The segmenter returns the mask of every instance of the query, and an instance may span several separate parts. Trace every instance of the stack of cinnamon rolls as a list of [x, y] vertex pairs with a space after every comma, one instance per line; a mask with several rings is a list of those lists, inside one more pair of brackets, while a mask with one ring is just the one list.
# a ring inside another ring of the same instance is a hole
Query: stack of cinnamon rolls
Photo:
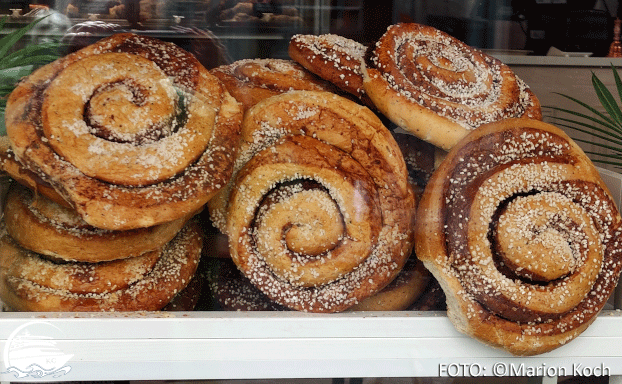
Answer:
[[[617, 282], [621, 266], [621, 217], [594, 165], [562, 130], [543, 122], [537, 96], [504, 63], [433, 28], [417, 24], [395, 24], [369, 48], [339, 35], [296, 35], [290, 40], [289, 59], [245, 59], [207, 71], [193, 56], [171, 44], [132, 34], [116, 34], [37, 70], [15, 89], [6, 108], [7, 134], [2, 152], [2, 168], [13, 180], [4, 211], [0, 257], [0, 299], [13, 310], [88, 311], [159, 310], [167, 307], [194, 280], [204, 281], [218, 308], [225, 310], [291, 310], [315, 312], [366, 310], [445, 309], [457, 329], [486, 343], [522, 355], [542, 353], [565, 344], [585, 330], [603, 308]], [[195, 273], [202, 254], [205, 272]]]

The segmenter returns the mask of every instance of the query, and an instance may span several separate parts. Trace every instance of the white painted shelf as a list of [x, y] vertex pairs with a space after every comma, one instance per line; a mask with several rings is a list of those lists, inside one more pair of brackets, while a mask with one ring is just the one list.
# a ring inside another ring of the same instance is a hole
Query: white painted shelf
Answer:
[[[53, 348], [71, 357], [66, 364], [70, 371], [61, 377], [26, 378], [19, 381], [163, 380], [365, 377], [426, 377], [454, 375], [460, 368], [467, 374], [493, 376], [563, 376], [581, 373], [622, 375], [622, 312], [618, 310], [604, 311], [586, 332], [570, 343], [551, 352], [533, 357], [514, 357], [503, 351], [491, 348], [457, 332], [443, 312], [366, 312], [323, 315], [288, 312], [200, 312], [108, 314], [26, 314], [0, 313], [0, 350], [5, 358], [18, 330], [30, 327], [37, 329], [47, 328], [53, 336]], [[15, 381], [16, 377], [3, 366], [0, 381]]]

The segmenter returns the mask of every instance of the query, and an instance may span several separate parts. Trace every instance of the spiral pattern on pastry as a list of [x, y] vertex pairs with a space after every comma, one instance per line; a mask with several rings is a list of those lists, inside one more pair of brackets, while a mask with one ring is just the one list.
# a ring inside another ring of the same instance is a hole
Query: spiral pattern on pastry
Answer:
[[393, 279], [404, 264], [412, 249], [412, 227], [414, 216], [414, 196], [408, 181], [406, 166], [398, 147], [390, 133], [370, 110], [339, 96], [324, 92], [298, 91], [269, 98], [246, 112], [242, 131], [243, 143], [236, 163], [235, 180], [223, 201], [228, 202], [225, 232], [229, 237], [232, 259], [249, 279], [272, 300], [291, 309], [316, 312], [333, 312], [343, 310], [381, 289]]
[[172, 239], [190, 218], [192, 214], [157, 226], [124, 231], [113, 231], [96, 228], [87, 224], [73, 209], [59, 205], [43, 196], [35, 196], [28, 188], [13, 184], [7, 195], [4, 210], [4, 220], [8, 234], [21, 246], [32, 251], [55, 259], [85, 262], [100, 262], [138, 256], [161, 247]]
[[452, 150], [431, 178], [418, 208], [416, 228], [416, 253], [441, 284], [447, 296], [448, 314], [458, 330], [518, 355], [531, 355], [549, 351], [570, 341], [589, 326], [603, 307], [615, 286], [620, 273], [622, 232], [620, 215], [596, 169], [579, 147], [560, 129], [540, 121], [524, 119], [509, 119], [477, 128]]
[[291, 37], [288, 49], [288, 54], [295, 61], [314, 74], [334, 84], [341, 89], [357, 97], [368, 107], [373, 107], [373, 104], [366, 94], [363, 87], [363, 77], [361, 69], [361, 62], [364, 57], [367, 47], [359, 42], [335, 34], [311, 35], [302, 35], [298, 34]]
[[438, 147], [448, 150], [470, 131], [479, 125], [514, 117], [542, 118], [539, 101], [529, 88], [507, 65], [435, 28], [413, 23], [392, 25], [370, 51], [362, 68], [364, 79], [364, 89], [380, 111], [396, 124]]
[[332, 91], [337, 90], [332, 84], [316, 76], [294, 61], [282, 59], [242, 59], [229, 64], [220, 66], [211, 70], [210, 73], [219, 78], [234, 98], [242, 104], [245, 110], [262, 100], [276, 95], [294, 90], [325, 91]]
[[56, 311], [60, 312], [81, 311], [150, 311], [162, 309], [180, 292], [187, 286], [196, 271], [201, 254], [202, 240], [201, 231], [196, 221], [192, 220], [169, 242], [161, 248], [136, 257], [99, 263], [63, 262], [54, 261], [21, 247], [2, 229], [2, 236], [0, 240], [0, 299], [14, 311]]
[[237, 144], [241, 112], [238, 104], [221, 85], [192, 55], [170, 43], [128, 33], [113, 35], [41, 68], [25, 79], [9, 97], [6, 112], [7, 133], [17, 160], [49, 183], [93, 226], [112, 230], [151, 226], [186, 215], [201, 206], [229, 180]]

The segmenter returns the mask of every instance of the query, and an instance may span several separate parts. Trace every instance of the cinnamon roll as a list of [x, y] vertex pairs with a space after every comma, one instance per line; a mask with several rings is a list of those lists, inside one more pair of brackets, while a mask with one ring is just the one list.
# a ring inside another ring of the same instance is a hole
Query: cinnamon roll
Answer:
[[39, 175], [23, 166], [16, 158], [11, 148], [10, 142], [7, 136], [2, 136], [0, 139], [0, 169], [14, 181], [31, 189], [35, 194], [44, 196], [62, 206], [66, 207], [70, 207], [69, 203], [46, 181], [42, 179]]
[[266, 295], [253, 285], [249, 279], [244, 276], [230, 258], [221, 258], [217, 257], [208, 259], [205, 276], [206, 282], [212, 297], [212, 306], [215, 310], [234, 311], [283, 311], [288, 309], [269, 299]]
[[4, 219], [8, 234], [21, 246], [32, 251], [52, 258], [70, 261], [98, 262], [138, 256], [161, 247], [172, 239], [190, 218], [193, 214], [152, 227], [123, 231], [112, 231], [95, 228], [85, 223], [73, 209], [62, 206], [42, 196], [36, 196], [28, 189], [14, 184], [8, 192], [4, 210]]
[[200, 229], [195, 221], [190, 221], [173, 239], [161, 248], [136, 257], [99, 263], [65, 262], [50, 259], [21, 247], [2, 229], [2, 236], [0, 240], [0, 299], [14, 311], [56, 311], [60, 312], [77, 311], [149, 311], [162, 309], [180, 292], [187, 286], [196, 271], [201, 252], [202, 240]]
[[396, 277], [412, 250], [412, 228], [414, 217], [414, 194], [408, 182], [406, 165], [398, 147], [390, 133], [369, 109], [342, 97], [325, 92], [294, 91], [264, 100], [246, 112], [242, 130], [242, 144], [235, 168], [235, 181], [210, 203], [215, 223], [229, 236], [231, 257], [246, 277], [272, 300], [291, 309], [316, 312], [334, 312], [344, 310], [380, 290]]
[[379, 292], [363, 300], [357, 304], [349, 308], [348, 311], [399, 311], [408, 309], [421, 298], [425, 291], [431, 280], [431, 274], [423, 265], [413, 253], [395, 279]]
[[618, 281], [622, 259], [622, 219], [596, 169], [579, 147], [560, 129], [540, 121], [524, 119], [510, 119], [477, 128], [451, 150], [429, 182], [418, 209], [416, 227], [416, 253], [441, 284], [447, 297], [448, 315], [458, 330], [491, 345], [503, 348], [516, 355], [532, 355], [549, 351], [569, 342], [587, 328], [600, 312]]
[[288, 48], [288, 55], [295, 61], [314, 74], [334, 84], [342, 90], [356, 96], [366, 106], [373, 107], [373, 103], [366, 94], [363, 85], [363, 76], [361, 70], [361, 62], [364, 57], [367, 46], [352, 40], [335, 34], [313, 35], [299, 35], [292, 36]]
[[6, 124], [12, 150], [20, 163], [48, 183], [91, 225], [102, 229], [122, 230], [151, 226], [177, 219], [195, 211], [209, 200], [229, 179], [238, 142], [241, 111], [238, 104], [221, 85], [192, 55], [170, 43], [165, 43], [152, 38], [127, 33], [114, 35], [40, 68], [19, 84], [7, 101]]
[[334, 91], [335, 87], [328, 82], [319, 78], [294, 61], [279, 59], [243, 59], [211, 70], [210, 72], [222, 81], [226, 88], [236, 100], [240, 102], [245, 110], [266, 98], [293, 90], [328, 91]]
[[439, 147], [448, 150], [470, 131], [483, 124], [514, 117], [541, 118], [540, 104], [537, 98], [529, 88], [507, 65], [435, 28], [413, 23], [392, 25], [368, 53], [362, 69], [364, 80], [364, 89], [379, 110], [398, 126]]

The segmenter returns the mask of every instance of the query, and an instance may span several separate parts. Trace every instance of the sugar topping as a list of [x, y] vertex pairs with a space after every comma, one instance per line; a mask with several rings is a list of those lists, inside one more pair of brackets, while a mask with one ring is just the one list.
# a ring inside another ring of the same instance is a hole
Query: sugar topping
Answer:
[[381, 73], [389, 88], [410, 102], [420, 105], [468, 129], [505, 118], [522, 116], [534, 106], [534, 97], [525, 83], [514, 75], [508, 67], [496, 59], [446, 34], [428, 27], [401, 31], [398, 26], [393, 26], [377, 43], [370, 61]]
[[240, 167], [231, 186], [226, 230], [230, 240], [231, 256], [247, 278], [273, 301], [296, 310], [319, 312], [331, 312], [343, 310], [378, 290], [396, 275], [409, 255], [412, 247], [411, 219], [402, 212], [413, 209], [415, 199], [404, 191], [407, 175], [403, 157], [392, 157], [399, 149], [383, 126], [368, 126], [369, 121], [354, 116], [359, 107], [351, 112], [342, 104], [352, 102], [333, 96], [320, 97], [317, 93], [298, 92], [272, 98], [260, 107], [247, 110], [243, 136], [248, 141], [242, 147], [236, 168]]
[[[36, 269], [30, 273], [23, 269], [20, 274], [6, 276], [8, 284], [23, 303], [12, 303], [13, 307], [19, 308], [23, 306], [31, 310], [78, 311], [118, 311], [157, 310], [163, 307], [180, 291], [185, 287], [196, 270], [201, 251], [201, 240], [199, 227], [194, 223], [183, 228], [175, 238], [165, 246], [161, 254], [157, 252], [155, 262], [149, 264], [135, 263], [140, 260], [136, 258], [100, 264], [84, 263], [70, 263], [55, 267], [48, 261], [41, 259], [39, 255], [20, 249], [20, 254]], [[104, 270], [112, 267], [114, 276], [120, 276], [124, 282], [108, 284], [97, 277], [100, 269]], [[38, 275], [42, 264], [53, 273], [53, 278], [48, 283], [40, 279], [34, 282], [27, 276]]]
[[443, 273], [460, 280], [463, 289], [456, 295], [470, 304], [470, 312], [463, 314], [469, 319], [495, 318], [518, 326], [524, 335], [555, 335], [573, 331], [578, 326], [592, 320], [602, 308], [612, 290], [620, 270], [620, 256], [615, 248], [620, 241], [620, 218], [616, 207], [598, 180], [591, 179], [592, 166], [588, 159], [551, 127], [548, 131], [536, 129], [536, 124], [525, 123], [495, 131], [491, 128], [458, 150], [452, 159], [454, 167], [450, 170], [443, 189], [443, 235], [446, 240], [446, 264], [441, 266]]

